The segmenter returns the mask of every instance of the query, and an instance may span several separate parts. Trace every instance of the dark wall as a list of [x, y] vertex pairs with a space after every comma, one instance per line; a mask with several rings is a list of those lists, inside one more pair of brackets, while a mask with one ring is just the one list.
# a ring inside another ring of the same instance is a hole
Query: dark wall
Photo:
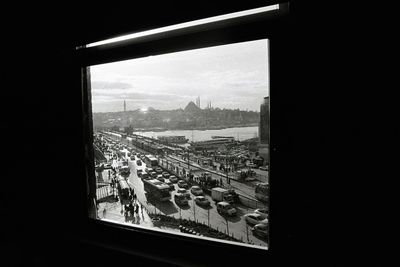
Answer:
[[[137, 249], [136, 256], [116, 249], [112, 246], [102, 249], [95, 241], [87, 243], [82, 220], [86, 213], [83, 150], [82, 98], [80, 88], [77, 83], [74, 56], [74, 46], [79, 43], [95, 40], [102, 36], [112, 35], [115, 31], [128, 32], [159, 25], [164, 20], [170, 23], [225, 11], [229, 8], [239, 8], [237, 4], [219, 5], [207, 1], [197, 7], [185, 5], [186, 9], [176, 9], [171, 6], [155, 9], [157, 15], [135, 11], [134, 25], [140, 25], [134, 29], [127, 26], [129, 12], [122, 6], [108, 7], [100, 5], [94, 7], [96, 12], [91, 12], [91, 6], [82, 6], [82, 4], [53, 6], [26, 6], [9, 9], [13, 15], [11, 20], [3, 22], [12, 26], [4, 33], [6, 37], [4, 52], [8, 57], [3, 63], [6, 70], [5, 76], [6, 83], [2, 87], [2, 113], [4, 120], [0, 123], [3, 136], [2, 153], [6, 163], [3, 169], [1, 213], [2, 222], [1, 235], [5, 250], [2, 251], [10, 265], [51, 266], [77, 264], [78, 259], [87, 265], [106, 265], [136, 262], [138, 266], [161, 264], [157, 259], [159, 251], [151, 251], [151, 244], [143, 245], [147, 250]], [[287, 74], [297, 73], [292, 77], [297, 78], [302, 74], [299, 63], [288, 66], [289, 59], [296, 59], [299, 48], [293, 50], [292, 39], [289, 32], [281, 35], [282, 39], [277, 47], [271, 47], [278, 53], [270, 55], [276, 64], [271, 70], [275, 78], [270, 85], [281, 89], [271, 93], [271, 141], [279, 144], [276, 151], [271, 152], [271, 165], [275, 165], [275, 175], [280, 178], [271, 183], [272, 204], [277, 202], [275, 217], [278, 222], [272, 230], [276, 233], [274, 257], [279, 260], [290, 260], [283, 255], [298, 255], [300, 246], [308, 256], [307, 243], [301, 241], [311, 237], [303, 235], [300, 228], [310, 229], [310, 225], [298, 219], [313, 215], [309, 212], [310, 196], [300, 199], [299, 188], [303, 188], [294, 169], [302, 167], [300, 151], [305, 148], [300, 137], [307, 137], [305, 132], [299, 131], [305, 122], [298, 113], [300, 93], [293, 88], [293, 79], [287, 79]], [[207, 257], [200, 253], [191, 257], [188, 247], [184, 249], [187, 255], [174, 254], [177, 258], [176, 262], [185, 262], [190, 266], [206, 266]], [[218, 251], [207, 251], [206, 247], [198, 246], [204, 254], [216, 258], [214, 264], [223, 264], [224, 260], [218, 259]], [[155, 237], [138, 236], [137, 242], [146, 243], [156, 241]], [[230, 265], [250, 259], [252, 254], [244, 252], [239, 261], [231, 260]], [[177, 241], [165, 240], [165, 247], [178, 245]], [[264, 1], [254, 1], [254, 6], [263, 5]], [[301, 213], [294, 203], [303, 204]], [[240, 251], [233, 249], [235, 255], [240, 255]], [[241, 7], [249, 7], [248, 3]], [[151, 9], [146, 5], [145, 10]]]

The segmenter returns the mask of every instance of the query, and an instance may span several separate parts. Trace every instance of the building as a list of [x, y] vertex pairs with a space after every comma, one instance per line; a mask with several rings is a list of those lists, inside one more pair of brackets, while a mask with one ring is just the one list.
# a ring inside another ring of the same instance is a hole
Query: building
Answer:
[[269, 144], [269, 97], [264, 97], [264, 100], [260, 107], [260, 112], [259, 131], [259, 138], [260, 144]]
[[259, 143], [258, 150], [259, 156], [263, 158], [264, 160], [263, 165], [265, 165], [270, 162], [269, 161], [269, 155], [270, 127], [269, 129], [270, 124], [269, 103], [269, 97], [264, 97], [264, 100], [260, 107], [260, 112], [259, 133]]
[[171, 143], [181, 143], [179, 144], [187, 143], [188, 141], [188, 139], [184, 136], [158, 136], [157, 139], [162, 142]]

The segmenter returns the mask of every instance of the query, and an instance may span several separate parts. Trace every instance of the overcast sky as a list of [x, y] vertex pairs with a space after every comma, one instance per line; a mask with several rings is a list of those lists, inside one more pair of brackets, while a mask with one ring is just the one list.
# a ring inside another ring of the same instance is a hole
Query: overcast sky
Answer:
[[200, 95], [201, 108], [205, 108], [210, 100], [213, 107], [258, 111], [264, 97], [269, 96], [268, 77], [267, 39], [249, 42], [226, 45], [161, 55], [92, 66], [90, 69], [92, 86], [92, 104], [93, 112], [106, 112], [123, 111], [123, 101], [126, 100], [127, 110], [144, 109], [149, 107], [164, 110], [183, 108], [191, 101], [196, 102], [196, 98]]

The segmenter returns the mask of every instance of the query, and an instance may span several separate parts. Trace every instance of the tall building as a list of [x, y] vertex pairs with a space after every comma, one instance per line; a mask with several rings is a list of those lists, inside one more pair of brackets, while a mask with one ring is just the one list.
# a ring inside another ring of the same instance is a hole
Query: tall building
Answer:
[[200, 108], [200, 97], [199, 95], [196, 99], [196, 106]]
[[264, 159], [263, 164], [264, 165], [269, 164], [269, 153], [270, 131], [270, 114], [269, 97], [264, 97], [264, 100], [260, 107], [260, 112], [259, 133], [259, 139], [260, 143], [258, 148], [259, 156], [263, 158]]
[[269, 97], [264, 97], [264, 100], [260, 107], [260, 113], [259, 132], [259, 136], [260, 144], [269, 144]]

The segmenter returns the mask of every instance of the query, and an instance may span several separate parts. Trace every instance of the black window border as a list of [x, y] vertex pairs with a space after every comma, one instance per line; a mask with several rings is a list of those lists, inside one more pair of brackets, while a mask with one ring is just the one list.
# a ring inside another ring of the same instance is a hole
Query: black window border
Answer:
[[[233, 20], [213, 23], [209, 25], [174, 31], [168, 34], [158, 34], [153, 36], [134, 39], [118, 43], [76, 50], [76, 80], [79, 80], [82, 91], [82, 106], [84, 131], [85, 159], [88, 195], [87, 206], [93, 205], [92, 198], [95, 194], [95, 183], [93, 153], [93, 136], [90, 92], [89, 75], [85, 67], [93, 65], [193, 49], [260, 39], [269, 39], [270, 85], [271, 89], [270, 94], [272, 109], [270, 114], [271, 136], [270, 150], [271, 154], [271, 174], [274, 178], [270, 181], [271, 187], [271, 202], [270, 245], [269, 250], [265, 250], [193, 238], [167, 233], [110, 223], [89, 218], [88, 213], [82, 220], [82, 241], [92, 245], [108, 248], [131, 254], [152, 258], [163, 262], [185, 266], [191, 266], [195, 261], [198, 266], [220, 266], [224, 264], [235, 263], [237, 259], [217, 258], [221, 252], [225, 255], [242, 255], [246, 259], [250, 257], [270, 257], [285, 248], [285, 204], [280, 194], [285, 182], [277, 178], [282, 178], [279, 173], [282, 144], [285, 140], [280, 134], [285, 132], [282, 122], [284, 112], [282, 102], [286, 86], [290, 86], [288, 80], [289, 58], [288, 54], [289, 44], [289, 4], [280, 4], [279, 10]], [[190, 251], [207, 251], [209, 257], [205, 257], [200, 253], [194, 254]], [[171, 255], [173, 248], [182, 251], [178, 258], [176, 253]]]

